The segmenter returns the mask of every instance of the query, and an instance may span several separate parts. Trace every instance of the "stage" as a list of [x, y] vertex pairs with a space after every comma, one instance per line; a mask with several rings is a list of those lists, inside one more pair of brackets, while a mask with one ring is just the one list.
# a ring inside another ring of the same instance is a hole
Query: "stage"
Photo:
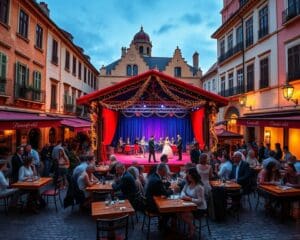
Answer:
[[[160, 159], [161, 153], [156, 153], [156, 161], [158, 162], [154, 163], [153, 157], [150, 162], [149, 164], [148, 159], [149, 153], [146, 153], [144, 158], [142, 155], [126, 154], [120, 153], [116, 153], [114, 154], [119, 162], [123, 163], [127, 167], [131, 166], [134, 161], [135, 161], [139, 163], [137, 164], [144, 165], [145, 168], [145, 172], [148, 172], [151, 166], [155, 164], [159, 164], [160, 163]], [[168, 160], [168, 164], [172, 172], [178, 172], [180, 171], [180, 167], [184, 166], [187, 162], [190, 162], [190, 155], [187, 153], [183, 153], [182, 156], [182, 161], [178, 161], [178, 155], [174, 155], [174, 157]]]

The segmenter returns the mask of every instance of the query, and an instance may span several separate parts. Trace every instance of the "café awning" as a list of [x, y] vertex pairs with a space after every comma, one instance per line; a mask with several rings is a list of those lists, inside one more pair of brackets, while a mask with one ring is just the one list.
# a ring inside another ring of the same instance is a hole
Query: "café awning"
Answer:
[[36, 128], [53, 127], [57, 127], [61, 125], [60, 123], [61, 119], [60, 118], [50, 117], [48, 116], [35, 113], [12, 112], [10, 111], [0, 111], [0, 130], [8, 130], [27, 129]]
[[224, 129], [216, 129], [216, 132], [218, 139], [242, 139], [243, 137], [242, 135], [234, 132], [228, 131]]
[[243, 125], [249, 127], [257, 127], [255, 126], [264, 127], [269, 127], [288, 128], [300, 128], [300, 116], [278, 116], [270, 117], [254, 116], [248, 117], [241, 117], [237, 119], [237, 124], [239, 125]]
[[91, 126], [91, 122], [90, 121], [79, 118], [65, 118], [61, 121], [61, 125], [65, 127], [67, 127], [71, 130], [77, 132], [87, 131], [90, 130]]

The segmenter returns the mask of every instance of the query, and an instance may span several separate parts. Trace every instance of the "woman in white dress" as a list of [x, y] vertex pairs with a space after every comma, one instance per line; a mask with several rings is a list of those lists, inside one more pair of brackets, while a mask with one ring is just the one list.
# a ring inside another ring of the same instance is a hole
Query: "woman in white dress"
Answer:
[[165, 139], [163, 148], [162, 155], [164, 154], [168, 156], [168, 158], [173, 158], [173, 153], [172, 149], [170, 145], [170, 142], [168, 137], [165, 138], [167, 139]]

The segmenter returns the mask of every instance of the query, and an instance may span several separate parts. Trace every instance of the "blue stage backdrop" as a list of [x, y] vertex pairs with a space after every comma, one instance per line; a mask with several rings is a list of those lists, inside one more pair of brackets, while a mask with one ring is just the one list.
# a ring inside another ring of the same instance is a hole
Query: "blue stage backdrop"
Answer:
[[151, 135], [154, 135], [156, 141], [158, 142], [159, 138], [168, 136], [170, 140], [173, 136], [176, 142], [177, 137], [177, 133], [181, 135], [183, 142], [183, 146], [185, 150], [185, 145], [192, 142], [194, 136], [191, 124], [191, 120], [189, 115], [183, 118], [171, 117], [126, 117], [120, 114], [118, 121], [118, 126], [114, 138], [113, 143], [115, 147], [119, 138], [122, 137], [124, 142], [129, 137], [132, 145], [134, 142], [134, 140], [137, 136], [140, 140], [142, 136], [145, 136], [147, 143]]

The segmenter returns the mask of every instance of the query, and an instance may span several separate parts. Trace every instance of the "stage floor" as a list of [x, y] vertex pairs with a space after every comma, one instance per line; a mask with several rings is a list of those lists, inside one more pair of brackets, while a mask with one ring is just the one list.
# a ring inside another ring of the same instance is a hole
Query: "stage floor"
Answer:
[[[154, 163], [153, 158], [151, 158], [151, 162], [149, 164], [148, 159], [149, 153], [146, 153], [144, 158], [142, 155], [126, 154], [120, 153], [116, 153], [114, 154], [119, 162], [123, 163], [126, 167], [131, 166], [134, 161], [138, 162], [140, 165], [144, 165], [145, 168], [145, 172], [148, 172], [150, 167], [155, 164], [159, 164], [160, 163], [160, 159], [161, 153], [156, 153], [156, 163]], [[178, 155], [174, 155], [174, 157], [173, 158], [169, 158], [168, 163], [169, 167], [172, 172], [176, 172], [180, 171], [180, 167], [184, 166], [187, 162], [190, 162], [190, 155], [187, 153], [183, 153], [182, 156], [182, 160], [180, 161], [176, 160], [178, 159]]]

